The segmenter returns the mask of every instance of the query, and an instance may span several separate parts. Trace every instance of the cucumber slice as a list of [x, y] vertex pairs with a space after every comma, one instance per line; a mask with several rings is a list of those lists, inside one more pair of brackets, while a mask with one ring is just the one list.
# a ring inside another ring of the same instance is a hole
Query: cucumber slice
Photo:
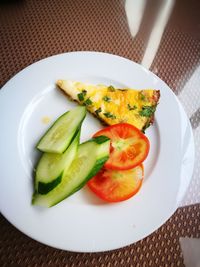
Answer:
[[76, 155], [79, 143], [80, 135], [80, 131], [78, 131], [69, 147], [66, 150], [63, 154], [49, 153], [44, 153], [41, 158], [38, 164], [36, 169], [35, 184], [35, 191], [41, 194], [46, 194], [59, 184], [61, 182], [63, 171], [68, 169], [74, 159]]
[[88, 141], [84, 143], [79, 146], [77, 154], [74, 160], [71, 165], [67, 171], [63, 173], [61, 183], [56, 186], [52, 191], [45, 195], [35, 193], [32, 200], [32, 204], [46, 207], [50, 207], [55, 205], [61, 201], [74, 193], [83, 187], [87, 181], [95, 175], [101, 168], [109, 156], [110, 142], [108, 138], [104, 136], [99, 136]]
[[77, 130], [80, 126], [86, 115], [86, 108], [82, 106], [79, 106], [67, 112], [60, 116], [48, 130], [42, 137], [39, 142], [38, 141], [37, 148], [41, 151], [51, 153], [63, 153], [67, 148], [70, 144]]

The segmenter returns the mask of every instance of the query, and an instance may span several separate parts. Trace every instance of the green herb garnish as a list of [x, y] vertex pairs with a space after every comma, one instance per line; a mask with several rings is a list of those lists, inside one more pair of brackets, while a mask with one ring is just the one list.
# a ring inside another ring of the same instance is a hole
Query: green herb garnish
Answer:
[[104, 96], [103, 99], [105, 102], [110, 102], [111, 100], [111, 98], [107, 96]]
[[139, 96], [142, 101], [146, 101], [146, 97], [143, 91], [140, 91], [139, 94]]
[[105, 117], [113, 119], [116, 119], [116, 116], [109, 112], [104, 112], [106, 113], [102, 113], [106, 116]]
[[87, 91], [86, 90], [82, 90], [82, 92], [78, 94], [77, 94], [79, 101], [83, 101], [85, 96], [87, 93]]
[[137, 106], [134, 105], [132, 106], [129, 104], [127, 105], [129, 110], [133, 110], [137, 109]]
[[102, 111], [101, 107], [96, 110], [95, 111], [96, 115], [97, 115]]
[[80, 94], [77, 94], [79, 101], [83, 101], [84, 100], [84, 96], [83, 93], [78, 93]]
[[139, 114], [144, 117], [151, 117], [154, 113], [156, 109], [156, 106], [144, 106], [143, 105], [142, 110], [139, 111]]
[[87, 105], [85, 106], [92, 105], [93, 102], [88, 98], [85, 102], [84, 100], [84, 104]]
[[108, 88], [108, 89], [110, 92], [114, 92], [115, 90], [115, 89], [111, 84]]

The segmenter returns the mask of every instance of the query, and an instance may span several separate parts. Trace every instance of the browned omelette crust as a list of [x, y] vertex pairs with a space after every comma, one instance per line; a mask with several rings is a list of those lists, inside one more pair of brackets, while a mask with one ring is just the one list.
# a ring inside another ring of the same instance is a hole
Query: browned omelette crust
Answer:
[[[102, 114], [96, 113], [95, 101], [92, 105], [86, 107], [88, 110], [105, 125], [112, 125], [117, 123], [124, 122], [130, 123], [131, 117], [131, 116], [135, 116], [134, 117], [133, 121], [143, 120], [142, 126], [138, 128], [144, 132], [154, 121], [154, 114], [160, 98], [160, 90], [145, 90], [115, 89], [112, 93], [105, 89], [106, 87], [99, 91], [97, 87], [97, 94], [101, 93], [102, 100], [105, 96], [108, 97], [112, 97], [112, 103], [102, 103], [103, 99], [98, 105], [107, 105], [108, 110], [112, 112], [116, 115], [115, 118], [106, 118]], [[131, 103], [132, 98], [132, 102], [138, 104], [138, 109], [146, 105], [152, 107], [153, 107], [154, 111], [151, 116], [147, 116], [143, 117], [139, 114], [139, 110], [135, 111], [131, 111], [125, 108], [129, 102]], [[79, 102], [79, 104], [84, 105], [84, 102], [77, 99], [72, 98], [64, 86], [62, 86], [62, 83], [60, 84], [57, 83], [59, 89], [61, 89], [70, 99], [74, 101]], [[148, 100], [146, 101], [141, 100], [140, 94], [146, 95]], [[89, 99], [93, 100], [94, 96], [94, 91], [91, 96], [88, 92], [88, 96], [92, 98]], [[117, 107], [114, 103], [116, 100], [121, 102]], [[83, 83], [83, 87], [79, 88], [80, 93], [85, 87]], [[132, 124], [137, 127], [133, 122]], [[134, 99], [135, 102], [133, 102], [133, 97]], [[140, 124], [141, 126], [141, 121]]]

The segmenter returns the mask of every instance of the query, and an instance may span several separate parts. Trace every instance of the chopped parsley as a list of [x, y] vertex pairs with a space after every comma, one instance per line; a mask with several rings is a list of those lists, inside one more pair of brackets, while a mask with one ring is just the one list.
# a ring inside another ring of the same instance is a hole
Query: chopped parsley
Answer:
[[116, 119], [116, 116], [109, 112], [104, 112], [106, 113], [102, 113], [106, 116], [105, 117], [113, 119]]
[[139, 96], [142, 101], [146, 101], [146, 97], [143, 91], [140, 91], [139, 94]]
[[88, 98], [85, 102], [84, 100], [84, 104], [87, 105], [85, 106], [92, 105], [93, 102]]
[[96, 116], [97, 115], [102, 111], [101, 107], [99, 108], [96, 110], [95, 111]]
[[111, 84], [108, 88], [108, 89], [110, 92], [114, 92], [115, 90], [115, 89]]
[[85, 96], [87, 93], [87, 91], [86, 90], [82, 90], [82, 92], [78, 94], [77, 94], [79, 101], [83, 101]]
[[103, 99], [105, 102], [110, 102], [111, 100], [111, 98], [107, 96], [104, 96]]
[[80, 94], [77, 94], [79, 101], [83, 101], [84, 100], [84, 96], [83, 93], [78, 93]]
[[127, 105], [129, 110], [133, 110], [137, 109], [137, 106], [134, 105], [132, 106], [129, 104]]
[[156, 109], [156, 106], [144, 106], [143, 105], [142, 110], [139, 111], [139, 115], [143, 116], [144, 117], [151, 117], [154, 113]]

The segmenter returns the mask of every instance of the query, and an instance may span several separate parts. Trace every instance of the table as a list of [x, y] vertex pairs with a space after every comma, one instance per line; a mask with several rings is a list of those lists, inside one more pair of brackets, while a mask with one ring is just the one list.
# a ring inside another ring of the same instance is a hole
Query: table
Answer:
[[199, 0], [185, 1], [187, 0], [167, 1], [150, 0], [146, 1], [113, 0], [102, 0], [98, 1], [90, 0], [70, 0], [44, 1], [25, 0], [23, 1], [4, 1], [0, 6], [0, 83], [1, 87], [15, 74], [30, 64], [46, 57], [60, 53], [72, 51], [101, 51], [116, 54], [128, 58], [145, 66], [166, 82], [179, 98], [184, 107], [192, 126], [195, 140], [196, 154], [196, 159], [193, 177], [186, 195], [176, 213], [161, 227], [155, 232], [143, 240], [121, 249], [102, 253], [74, 253], [54, 249], [34, 241], [17, 230], [1, 215], [0, 222], [1, 236], [0, 243], [0, 266], [9, 266], [107, 266], [184, 266], [179, 240], [180, 237], [200, 237], [200, 164], [198, 160], [200, 156], [200, 58], [200, 19], [199, 15], [200, 5]]

